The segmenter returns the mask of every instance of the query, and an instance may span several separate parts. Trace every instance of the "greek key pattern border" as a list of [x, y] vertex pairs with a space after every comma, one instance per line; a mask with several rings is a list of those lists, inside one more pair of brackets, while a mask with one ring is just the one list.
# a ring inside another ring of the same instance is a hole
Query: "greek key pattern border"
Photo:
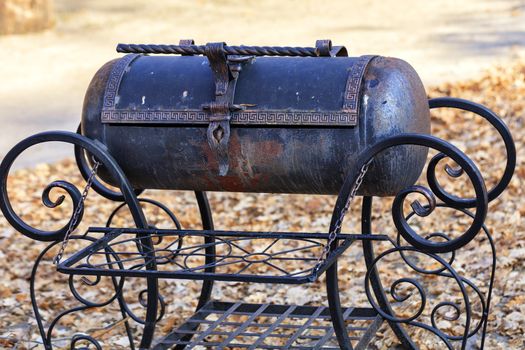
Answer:
[[347, 80], [345, 91], [343, 106], [344, 111], [358, 115], [359, 109], [359, 100], [361, 83], [367, 66], [372, 59], [377, 56], [369, 55], [364, 56], [360, 56], [357, 60], [355, 64], [351, 68]]
[[[231, 113], [230, 123], [234, 125], [272, 125], [311, 126], [356, 126], [359, 109], [359, 100], [361, 83], [367, 65], [374, 56], [360, 56], [352, 66], [349, 72], [344, 95], [343, 107], [341, 111], [307, 111], [295, 110], [291, 111], [279, 110], [249, 110]], [[209, 123], [209, 113], [196, 109], [186, 110], [126, 110], [116, 109], [116, 98], [123, 75], [127, 68], [139, 55], [131, 54], [123, 57], [116, 63], [111, 72], [108, 80], [104, 96], [101, 123], [124, 123], [171, 124], [201, 124], [205, 125]]]
[[[258, 110], [256, 111], [244, 111], [231, 113], [231, 118], [230, 123], [233, 125], [292, 125], [299, 126], [303, 125], [320, 126], [355, 126], [357, 123], [357, 115], [355, 114], [342, 111], [325, 111], [321, 112], [299, 111], [265, 110]], [[102, 122], [107, 123], [151, 123], [160, 124], [164, 123], [169, 124], [202, 124], [207, 125], [209, 122], [209, 114], [200, 110], [173, 110], [151, 111], [113, 110], [102, 110]]]
[[135, 54], [129, 54], [124, 56], [116, 62], [111, 71], [108, 79], [104, 95], [103, 102], [103, 109], [115, 109], [116, 102], [116, 98], [121, 81], [125, 71], [134, 59], [141, 55]]

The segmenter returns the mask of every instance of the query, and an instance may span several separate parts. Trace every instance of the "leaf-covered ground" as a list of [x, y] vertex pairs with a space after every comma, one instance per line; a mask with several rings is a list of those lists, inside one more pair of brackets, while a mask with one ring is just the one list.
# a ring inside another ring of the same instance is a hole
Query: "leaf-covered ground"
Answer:
[[[523, 349], [525, 328], [525, 229], [522, 216], [525, 212], [523, 146], [525, 135], [523, 124], [525, 109], [525, 60], [510, 66], [494, 68], [476, 80], [444, 85], [430, 89], [430, 97], [447, 96], [460, 97], [487, 105], [501, 116], [512, 131], [518, 152], [518, 161], [515, 175], [507, 191], [492, 203], [486, 222], [494, 239], [497, 253], [497, 265], [486, 344], [486, 349]], [[221, 193], [209, 193], [217, 229], [269, 230], [327, 232], [335, 196], [321, 196]], [[43, 348], [30, 303], [29, 278], [34, 261], [47, 244], [31, 240], [15, 232], [3, 217], [0, 221], [0, 347], [22, 349]], [[55, 164], [41, 164], [32, 169], [15, 171], [9, 180], [10, 197], [17, 211], [28, 223], [43, 229], [57, 228], [66, 224], [72, 206], [66, 201], [59, 208], [47, 209], [41, 205], [42, 190], [53, 180], [66, 179], [82, 187], [83, 183], [71, 159]], [[451, 110], [432, 111], [432, 133], [452, 142], [469, 155], [481, 169], [489, 188], [495, 184], [502, 172], [505, 156], [503, 147], [495, 131], [479, 117]], [[96, 337], [108, 349], [129, 348], [116, 302], [104, 308], [96, 308], [62, 317], [53, 332], [56, 348], [66, 347], [72, 334], [83, 333]], [[213, 294], [213, 299], [257, 303], [326, 304], [324, 277], [312, 285], [288, 286], [266, 284], [216, 283]], [[457, 286], [449, 278], [417, 276], [429, 298], [422, 320], [429, 321], [429, 312], [441, 301], [459, 302], [460, 312], [457, 316], [452, 308], [441, 308], [436, 318], [438, 328], [449, 334], [461, 334], [465, 321], [465, 312]], [[60, 312], [77, 305], [68, 288], [67, 277], [56, 272], [51, 262], [55, 249], [47, 254], [38, 273], [36, 293], [43, 317], [48, 322]], [[190, 315], [195, 306], [201, 282], [168, 280], [159, 282], [166, 304], [166, 314], [159, 324], [157, 334], [164, 334]], [[486, 294], [490, 276], [491, 254], [486, 235], [480, 234], [475, 240], [456, 253], [453, 266], [459, 273], [473, 282]], [[363, 287], [365, 271], [361, 246], [357, 244], [345, 253], [339, 264], [341, 299], [344, 304], [366, 306], [367, 302]], [[175, 213], [184, 228], [200, 228], [200, 221], [193, 193], [174, 191], [147, 191], [144, 196], [162, 201]], [[470, 224], [470, 219], [450, 210], [437, 209], [428, 217], [414, 221], [414, 226], [423, 233], [443, 232], [455, 237]], [[91, 193], [88, 199], [83, 221], [77, 232], [82, 234], [88, 226], [102, 226], [116, 204]], [[373, 231], [396, 238], [390, 214], [391, 198], [374, 202]], [[386, 289], [398, 278], [417, 275], [397, 259], [387, 259], [378, 266]], [[395, 291], [408, 300], [394, 304], [399, 315], [408, 316], [419, 306], [420, 299], [414, 287], [404, 283]], [[126, 282], [125, 296], [130, 308], [139, 317], [144, 316], [138, 295], [145, 286], [140, 279], [131, 279]], [[94, 288], [75, 281], [83, 296], [90, 300], [103, 300], [112, 296], [110, 283], [103, 278]], [[410, 328], [411, 333], [423, 349], [430, 348], [440, 349], [444, 346], [431, 334], [420, 329]], [[359, 198], [351, 208], [343, 227], [344, 232], [359, 232]], [[393, 348], [397, 342], [389, 328], [384, 325], [371, 347]], [[148, 206], [146, 210], [149, 221], [159, 227], [174, 227], [160, 210]], [[446, 178], [448, 190], [459, 195], [469, 196], [468, 183], [461, 179]], [[473, 312], [472, 328], [477, 324], [480, 304], [473, 291], [469, 289]], [[131, 225], [124, 210], [115, 221], [116, 225]], [[428, 269], [440, 267], [436, 262], [421, 259], [417, 262]], [[79, 241], [68, 245], [67, 256], [83, 245]], [[377, 246], [378, 252], [389, 248], [388, 243]], [[139, 334], [141, 329], [132, 322], [134, 331]], [[256, 248], [257, 243], [249, 244], [246, 249]], [[292, 262], [287, 268], [299, 268]], [[263, 268], [258, 273], [269, 272]], [[52, 193], [54, 199], [60, 194]]]

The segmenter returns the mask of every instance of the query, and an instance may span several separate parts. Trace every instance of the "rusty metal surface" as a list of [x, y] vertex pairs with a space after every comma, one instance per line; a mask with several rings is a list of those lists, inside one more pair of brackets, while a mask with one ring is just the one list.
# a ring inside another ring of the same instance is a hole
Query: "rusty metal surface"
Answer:
[[[371, 59], [364, 72], [361, 91], [357, 98], [357, 127], [313, 126], [240, 125], [235, 123], [236, 113], [240, 116], [250, 111], [233, 112], [228, 154], [230, 160], [229, 169], [225, 176], [218, 176], [219, 162], [207, 143], [206, 122], [181, 125], [137, 123], [131, 124], [101, 123], [105, 86], [110, 74], [107, 67], [96, 75], [88, 90], [82, 119], [83, 134], [103, 142], [125, 171], [134, 186], [140, 188], [255, 192], [334, 194], [338, 192], [345, 175], [354, 167], [359, 155], [367, 146], [389, 136], [404, 132], [430, 133], [430, 119], [425, 90], [416, 73], [406, 62], [391, 58], [376, 57]], [[237, 85], [237, 97], [262, 105], [272, 96], [272, 103], [282, 110], [285, 105], [303, 104], [320, 105], [329, 103], [342, 105], [350, 68], [354, 66], [356, 58], [347, 57], [293, 58], [255, 58], [257, 63], [244, 68]], [[416, 146], [402, 146], [387, 151], [374, 162], [359, 193], [366, 195], [391, 195], [397, 190], [414, 182], [419, 175], [427, 153], [426, 149]], [[314, 101], [293, 99], [295, 88], [301, 89], [312, 78], [302, 74], [288, 75], [286, 68], [311, 71], [317, 69], [330, 79], [328, 83], [320, 80], [320, 91], [331, 86], [332, 91], [339, 90], [340, 100], [326, 94]], [[158, 67], [164, 64], [183, 65], [190, 61], [200, 67], [205, 58], [198, 56], [176, 57], [141, 57], [131, 65], [131, 73], [142, 62], [144, 73], [150, 67]], [[127, 93], [145, 78], [137, 73], [124, 77], [121, 88]], [[202, 97], [202, 101], [209, 101], [213, 95], [213, 82], [207, 66], [208, 73], [199, 75], [199, 79], [209, 79], [201, 84], [210, 87]], [[292, 91], [283, 90], [275, 99], [276, 84]], [[194, 76], [187, 75], [187, 82], [198, 84]], [[101, 168], [102, 179], [109, 180], [104, 174]], [[269, 116], [274, 112], [264, 110]], [[282, 112], [285, 116], [294, 112]]]
[[[426, 93], [415, 70], [406, 63], [400, 60], [386, 57], [377, 57], [367, 71], [367, 81], [366, 88], [363, 92], [364, 104], [362, 117], [367, 120], [367, 129], [361, 130], [362, 142], [368, 146], [379, 142], [384, 139], [400, 133], [413, 132], [430, 134], [430, 118]], [[420, 174], [423, 169], [427, 154], [427, 149], [420, 146], [405, 145], [389, 149], [377, 156], [371, 165], [363, 186], [365, 189], [371, 187], [378, 193], [391, 193], [394, 184], [413, 183], [417, 180], [416, 174]]]

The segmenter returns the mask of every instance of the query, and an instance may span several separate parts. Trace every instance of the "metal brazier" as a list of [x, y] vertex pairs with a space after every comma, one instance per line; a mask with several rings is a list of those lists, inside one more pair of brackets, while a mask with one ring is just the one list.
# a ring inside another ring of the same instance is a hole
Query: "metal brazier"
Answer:
[[[355, 166], [360, 153], [368, 146], [393, 135], [410, 132], [430, 133], [430, 120], [427, 96], [418, 75], [410, 65], [399, 59], [376, 56], [346, 57], [344, 48], [333, 48], [325, 41], [319, 41], [314, 57], [298, 57], [309, 53], [278, 51], [295, 57], [259, 57], [254, 54], [228, 54], [232, 47], [216, 44], [197, 46], [186, 43], [175, 48], [202, 48], [204, 55], [158, 56], [130, 54], [106, 64], [98, 71], [87, 90], [82, 119], [82, 134], [105, 143], [109, 152], [119, 163], [135, 188], [257, 192], [334, 194], [338, 192], [349, 169]], [[424, 147], [401, 146], [384, 153], [375, 160], [359, 194], [384, 196], [393, 194], [416, 181], [424, 164], [427, 152]], [[111, 182], [102, 169], [102, 177]]]

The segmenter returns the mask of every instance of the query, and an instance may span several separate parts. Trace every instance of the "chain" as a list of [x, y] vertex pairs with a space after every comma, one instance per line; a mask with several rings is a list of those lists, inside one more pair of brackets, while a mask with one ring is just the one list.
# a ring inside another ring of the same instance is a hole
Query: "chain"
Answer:
[[101, 163], [94, 159], [94, 165], [88, 178], [79, 202], [77, 206], [74, 211], [73, 216], [69, 223], [69, 225], [59, 250], [53, 261], [54, 264], [59, 265], [60, 261], [69, 242], [71, 234], [74, 230], [81, 214], [84, 208], [84, 204], [88, 194], [89, 190], [92, 186], [94, 180], [97, 174], [98, 169]]
[[324, 261], [327, 259], [330, 252], [330, 248], [336, 240], [338, 233], [341, 229], [342, 224], [345, 216], [349, 209], [361, 185], [368, 170], [371, 160], [370, 160], [361, 167], [360, 172], [352, 188], [350, 193], [337, 221], [336, 221], [334, 229], [329, 233], [328, 240], [327, 244], [324, 247], [322, 252], [317, 261], [314, 271], [318, 270]]

